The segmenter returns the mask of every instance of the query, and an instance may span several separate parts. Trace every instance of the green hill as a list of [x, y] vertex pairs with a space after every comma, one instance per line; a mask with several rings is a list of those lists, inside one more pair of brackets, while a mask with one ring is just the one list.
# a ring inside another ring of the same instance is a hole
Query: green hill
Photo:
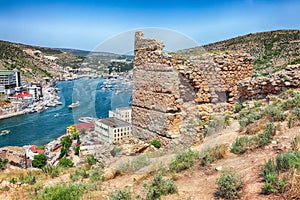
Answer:
[[187, 55], [196, 55], [205, 51], [211, 52], [224, 51], [241, 51], [250, 53], [254, 58], [254, 73], [260, 73], [265, 74], [274, 72], [280, 70], [284, 68], [289, 64], [296, 64], [300, 63], [300, 30], [276, 30], [278, 31], [273, 31], [256, 33], [238, 37], [206, 45], [199, 47], [179, 51], [180, 54]]

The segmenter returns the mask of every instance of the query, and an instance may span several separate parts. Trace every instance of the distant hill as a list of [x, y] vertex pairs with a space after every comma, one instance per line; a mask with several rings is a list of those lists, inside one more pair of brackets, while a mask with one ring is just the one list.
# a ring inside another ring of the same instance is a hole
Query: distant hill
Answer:
[[250, 34], [206, 45], [189, 49], [179, 51], [180, 54], [185, 55], [195, 55], [203, 53], [204, 50], [209, 52], [226, 51], [241, 51], [250, 53], [254, 58], [254, 73], [258, 73], [265, 74], [274, 72], [280, 70], [284, 68], [289, 64], [296, 64], [300, 63], [300, 30], [278, 30], [276, 31], [262, 32], [258, 33]]
[[44, 77], [49, 77], [58, 76], [60, 66], [69, 66], [75, 68], [80, 66], [84, 58], [56, 49], [27, 45], [8, 42], [4, 41], [0, 41], [0, 70], [10, 70], [17, 69], [21, 72], [22, 76], [25, 81], [40, 80]]

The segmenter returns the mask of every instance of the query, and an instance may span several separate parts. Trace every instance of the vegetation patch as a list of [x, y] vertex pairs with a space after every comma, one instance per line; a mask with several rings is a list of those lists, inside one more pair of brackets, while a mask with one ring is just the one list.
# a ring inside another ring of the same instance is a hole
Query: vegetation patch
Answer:
[[161, 147], [161, 143], [160, 140], [156, 139], [153, 139], [151, 142], [151, 146], [152, 144], [155, 148], [159, 149]]
[[174, 194], [178, 192], [177, 186], [176, 186], [172, 180], [167, 179], [160, 174], [156, 174], [153, 180], [148, 183], [149, 184], [144, 184], [144, 188], [146, 188], [147, 192], [146, 199], [152, 199], [150, 200], [160, 199], [161, 196], [164, 196], [170, 194]]
[[203, 151], [200, 155], [200, 160], [201, 166], [206, 166], [217, 160], [222, 159], [226, 157], [227, 146], [225, 144], [216, 145], [216, 146], [212, 148], [209, 148]]
[[217, 181], [218, 189], [217, 187], [216, 195], [222, 198], [229, 199], [236, 199], [240, 197], [241, 195], [241, 191], [243, 186], [243, 182], [241, 176], [240, 176], [235, 172], [231, 170], [227, 170], [223, 172], [220, 177]]
[[130, 190], [123, 189], [119, 189], [117, 190], [112, 193], [111, 194], [109, 198], [109, 200], [130, 200], [131, 198], [131, 194]]
[[290, 180], [295, 179], [291, 177], [291, 178], [288, 179], [287, 177], [289, 173], [287, 173], [291, 170], [300, 168], [300, 152], [296, 151], [290, 151], [285, 153], [279, 154], [276, 156], [275, 161], [272, 159], [267, 160], [261, 170], [261, 176], [264, 180], [264, 184], [262, 188], [262, 193], [265, 194], [278, 193], [282, 193], [286, 191], [288, 186], [287, 181]]
[[118, 166], [117, 170], [120, 172], [131, 172], [136, 171], [150, 164], [150, 159], [145, 155], [138, 155], [140, 156], [136, 156], [133, 160], [126, 162], [125, 162]]
[[171, 161], [170, 166], [169, 164], [169, 169], [174, 172], [180, 172], [189, 168], [192, 166], [193, 166], [195, 158], [199, 158], [199, 153], [191, 150], [190, 148], [189, 150], [184, 152], [179, 152], [181, 153], [177, 154], [175, 159]]

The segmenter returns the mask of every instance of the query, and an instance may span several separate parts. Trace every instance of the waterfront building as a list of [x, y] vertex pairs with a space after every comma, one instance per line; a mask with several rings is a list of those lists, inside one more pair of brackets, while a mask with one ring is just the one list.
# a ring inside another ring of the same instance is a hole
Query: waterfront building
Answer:
[[116, 118], [127, 122], [130, 123], [132, 122], [131, 117], [131, 111], [132, 111], [131, 107], [123, 107], [121, 108], [116, 108], [116, 110], [110, 110], [109, 113], [109, 117], [114, 117]]
[[106, 118], [100, 119], [95, 121], [95, 132], [97, 133], [101, 140], [110, 143], [120, 142], [126, 138], [129, 138], [131, 134], [131, 124], [125, 121], [118, 119], [114, 117], [109, 117], [111, 118]]
[[13, 70], [15, 71], [0, 71], [0, 93], [3, 94], [7, 94], [9, 95], [14, 93], [16, 87], [20, 87], [21, 85], [21, 79], [20, 72], [17, 70]]

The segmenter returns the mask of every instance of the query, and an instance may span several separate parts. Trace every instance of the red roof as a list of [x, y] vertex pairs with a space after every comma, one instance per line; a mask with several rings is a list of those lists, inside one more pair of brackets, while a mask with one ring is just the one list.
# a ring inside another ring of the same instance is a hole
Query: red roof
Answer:
[[45, 150], [41, 150], [37, 148], [39, 147], [37, 145], [33, 145], [28, 149], [34, 153], [42, 154], [46, 151]]
[[28, 93], [29, 92], [24, 91], [21, 93], [15, 93], [17, 94], [13, 97], [21, 98], [22, 97], [30, 97], [33, 95]]
[[94, 123], [90, 122], [92, 123], [82, 123], [76, 124], [74, 125], [77, 130], [80, 131], [83, 129], [87, 130], [91, 130], [94, 126]]

